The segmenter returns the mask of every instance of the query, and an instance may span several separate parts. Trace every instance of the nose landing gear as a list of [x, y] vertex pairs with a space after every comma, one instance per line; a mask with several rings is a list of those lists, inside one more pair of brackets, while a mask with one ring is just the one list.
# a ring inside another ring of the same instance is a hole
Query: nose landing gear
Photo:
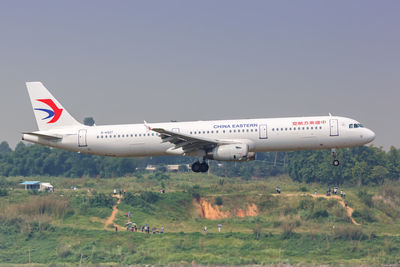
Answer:
[[204, 173], [208, 171], [209, 167], [209, 166], [205, 160], [204, 159], [201, 163], [198, 161], [194, 162], [191, 167], [192, 171], [197, 173], [200, 172]]
[[331, 151], [332, 156], [334, 160], [333, 161], [333, 166], [335, 166], [335, 167], [339, 166], [340, 163], [338, 159], [337, 161], [337, 153], [335, 148], [332, 148]]

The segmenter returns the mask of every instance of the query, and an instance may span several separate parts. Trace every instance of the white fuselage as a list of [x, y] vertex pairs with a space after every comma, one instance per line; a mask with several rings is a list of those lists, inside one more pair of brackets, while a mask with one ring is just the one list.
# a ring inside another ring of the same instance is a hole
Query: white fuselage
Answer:
[[[249, 152], [257, 152], [324, 149], [360, 146], [369, 143], [375, 138], [375, 134], [370, 130], [361, 126], [357, 121], [349, 118], [334, 116], [317, 116], [314, 117], [269, 118], [253, 119], [179, 122], [159, 123], [152, 123], [151, 128], [162, 128], [173, 132], [177, 132], [195, 137], [244, 143], [248, 145]], [[130, 157], [161, 156], [166, 155], [186, 155], [182, 149], [174, 149], [174, 145], [168, 142], [162, 142], [160, 134], [149, 129], [143, 124], [131, 124], [127, 125], [119, 125], [64, 127], [38, 132], [38, 135], [24, 134], [23, 140], [63, 149], [90, 154], [111, 156]], [[41, 136], [40, 134], [60, 137], [57, 139], [49, 139]]]

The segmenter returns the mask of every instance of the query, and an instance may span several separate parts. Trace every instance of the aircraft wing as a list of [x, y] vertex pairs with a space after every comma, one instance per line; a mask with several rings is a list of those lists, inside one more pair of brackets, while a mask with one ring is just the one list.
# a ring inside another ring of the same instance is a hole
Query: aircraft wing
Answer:
[[189, 153], [193, 151], [200, 150], [208, 151], [219, 145], [224, 144], [229, 144], [234, 142], [227, 140], [222, 140], [210, 138], [200, 137], [172, 131], [161, 128], [152, 128], [148, 126], [145, 121], [145, 127], [149, 130], [159, 133], [163, 143], [167, 142], [171, 143], [175, 145], [174, 150], [181, 148], [185, 153]]
[[219, 140], [215, 139], [200, 137], [189, 135], [177, 132], [166, 130], [162, 128], [151, 128], [151, 130], [156, 132], [160, 134], [163, 143], [167, 142], [171, 143], [175, 145], [174, 149], [182, 148], [185, 153], [188, 153], [192, 151], [201, 149], [206, 151], [211, 149], [215, 147], [220, 144]]

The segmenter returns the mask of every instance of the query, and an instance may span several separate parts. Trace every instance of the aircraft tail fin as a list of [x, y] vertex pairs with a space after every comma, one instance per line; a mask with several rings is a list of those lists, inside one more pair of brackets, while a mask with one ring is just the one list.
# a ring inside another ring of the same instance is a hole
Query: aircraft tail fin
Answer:
[[27, 82], [26, 84], [37, 123], [39, 130], [48, 130], [68, 126], [77, 126], [82, 125], [72, 117], [52, 95], [44, 86], [41, 82]]

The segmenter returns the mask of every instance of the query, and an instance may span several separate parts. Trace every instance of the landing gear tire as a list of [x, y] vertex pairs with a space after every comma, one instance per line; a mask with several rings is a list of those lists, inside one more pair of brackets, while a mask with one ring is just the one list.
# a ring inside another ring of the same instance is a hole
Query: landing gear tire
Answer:
[[209, 167], [209, 166], [206, 162], [202, 162], [200, 165], [200, 172], [204, 173], [208, 171]]
[[338, 165], [339, 167], [339, 162], [336, 158], [333, 162], [333, 166], [337, 167]]
[[200, 162], [197, 161], [193, 163], [191, 167], [192, 171], [196, 173], [200, 172], [201, 170], [201, 166]]

